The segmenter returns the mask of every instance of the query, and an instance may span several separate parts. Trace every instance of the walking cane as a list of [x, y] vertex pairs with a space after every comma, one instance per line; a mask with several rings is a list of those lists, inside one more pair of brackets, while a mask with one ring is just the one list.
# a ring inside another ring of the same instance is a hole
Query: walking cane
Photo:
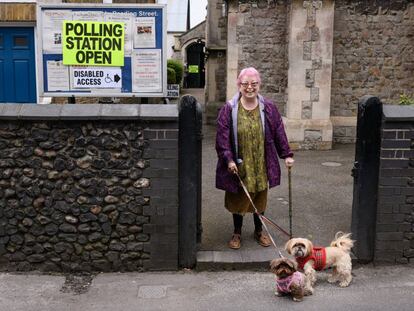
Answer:
[[292, 228], [292, 194], [291, 177], [291, 166], [289, 166], [288, 169], [288, 178], [289, 204], [289, 229], [290, 237], [292, 240], [293, 235]]

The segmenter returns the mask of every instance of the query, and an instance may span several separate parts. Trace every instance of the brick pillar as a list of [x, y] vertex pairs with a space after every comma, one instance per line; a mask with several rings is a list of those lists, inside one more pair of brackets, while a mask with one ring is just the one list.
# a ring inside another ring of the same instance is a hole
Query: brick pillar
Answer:
[[291, 5], [289, 37], [289, 59], [287, 117], [286, 124], [289, 140], [293, 149], [331, 149], [333, 131], [330, 116], [331, 79], [332, 67], [334, 1], [302, 1], [294, 0]]
[[143, 191], [143, 195], [150, 197], [149, 206], [144, 207], [144, 215], [150, 217], [150, 224], [144, 225], [143, 232], [151, 235], [151, 243], [145, 251], [150, 253], [150, 259], [144, 261], [144, 268], [154, 270], [173, 270], [177, 269], [178, 263], [178, 131], [177, 124], [173, 122], [169, 123], [158, 122], [149, 124], [151, 125], [144, 130], [144, 139], [148, 141], [148, 148], [143, 157], [149, 161], [149, 166], [144, 173], [143, 177], [150, 179], [150, 188]]
[[378, 203], [376, 233], [375, 262], [404, 263], [412, 262], [414, 257], [414, 110], [412, 107], [396, 106], [384, 106], [384, 119], [382, 131], [378, 196]]

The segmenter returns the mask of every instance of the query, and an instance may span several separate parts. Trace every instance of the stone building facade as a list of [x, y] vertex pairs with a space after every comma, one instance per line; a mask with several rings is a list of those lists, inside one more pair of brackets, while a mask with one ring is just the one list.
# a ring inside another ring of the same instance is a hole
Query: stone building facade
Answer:
[[175, 42], [173, 48], [173, 58], [180, 60], [184, 63], [186, 63], [186, 49], [189, 45], [198, 41], [203, 43], [205, 40], [205, 22], [201, 22], [201, 23], [197, 25], [191, 29], [179, 35], [175, 36]]
[[205, 104], [206, 119], [208, 123], [215, 124], [216, 115], [218, 110], [226, 99], [227, 79], [227, 63], [228, 55], [231, 55], [233, 50], [231, 47], [227, 52], [227, 26], [228, 22], [227, 11], [227, 2], [224, 0], [216, 0], [212, 1], [208, 1], [206, 28], [206, 54], [207, 58], [206, 69]]
[[334, 138], [339, 141], [349, 142], [355, 136], [354, 129], [346, 125], [357, 112], [357, 99], [367, 94], [376, 94], [384, 103], [398, 104], [400, 94], [413, 95], [414, 79], [410, 73], [414, 68], [413, 40], [414, 32], [414, 5], [412, 1], [335, 1], [334, 34], [334, 62], [332, 76], [331, 107], [331, 119], [334, 125]]
[[[207, 110], [214, 113], [223, 102], [237, 91], [235, 83], [239, 71], [246, 66], [255, 66], [262, 75], [263, 85], [262, 94], [273, 99], [284, 116], [288, 135], [293, 147], [307, 149], [311, 148], [330, 149], [333, 142], [349, 143], [355, 141], [356, 112], [358, 99], [365, 94], [378, 95], [384, 102], [396, 104], [402, 94], [413, 95], [414, 77], [409, 74], [414, 65], [412, 37], [414, 30], [414, 1], [389, 0], [385, 1], [373, 1], [325, 0], [321, 1], [283, 0], [209, 0], [206, 45], [209, 52], [206, 95]], [[226, 63], [226, 72], [219, 71], [220, 63]], [[226, 81], [225, 95], [222, 81]]]

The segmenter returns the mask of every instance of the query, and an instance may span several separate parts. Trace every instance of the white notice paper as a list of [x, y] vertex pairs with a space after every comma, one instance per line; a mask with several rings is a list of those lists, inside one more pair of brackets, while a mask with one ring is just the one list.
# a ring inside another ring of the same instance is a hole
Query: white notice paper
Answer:
[[74, 11], [73, 14], [73, 20], [80, 21], [87, 21], [102, 22], [103, 20], [103, 12], [101, 11]]
[[146, 49], [144, 50], [134, 51], [132, 55], [132, 88], [133, 92], [162, 92], [162, 77], [161, 54], [161, 50], [157, 49]]
[[72, 11], [56, 10], [47, 10], [43, 12], [43, 26], [42, 30], [43, 50], [46, 54], [62, 54], [62, 25], [64, 20], [72, 20]]
[[54, 61], [49, 60], [47, 63], [47, 88], [49, 92], [54, 91], [69, 91], [69, 73], [68, 66], [63, 65], [63, 61]]
[[125, 32], [124, 41], [124, 54], [127, 55], [131, 55], [133, 44], [133, 33], [134, 15], [131, 13], [105, 13], [105, 21], [110, 22], [123, 22], [124, 24], [124, 34]]
[[134, 48], [156, 48], [155, 25], [155, 17], [136, 17], [134, 27]]

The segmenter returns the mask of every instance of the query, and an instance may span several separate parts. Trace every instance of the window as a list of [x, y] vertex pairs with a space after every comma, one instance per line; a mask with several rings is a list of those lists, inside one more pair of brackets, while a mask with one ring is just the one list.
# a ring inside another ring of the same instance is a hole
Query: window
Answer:
[[13, 47], [16, 48], [27, 48], [28, 46], [28, 40], [27, 36], [14, 36], [13, 39]]

